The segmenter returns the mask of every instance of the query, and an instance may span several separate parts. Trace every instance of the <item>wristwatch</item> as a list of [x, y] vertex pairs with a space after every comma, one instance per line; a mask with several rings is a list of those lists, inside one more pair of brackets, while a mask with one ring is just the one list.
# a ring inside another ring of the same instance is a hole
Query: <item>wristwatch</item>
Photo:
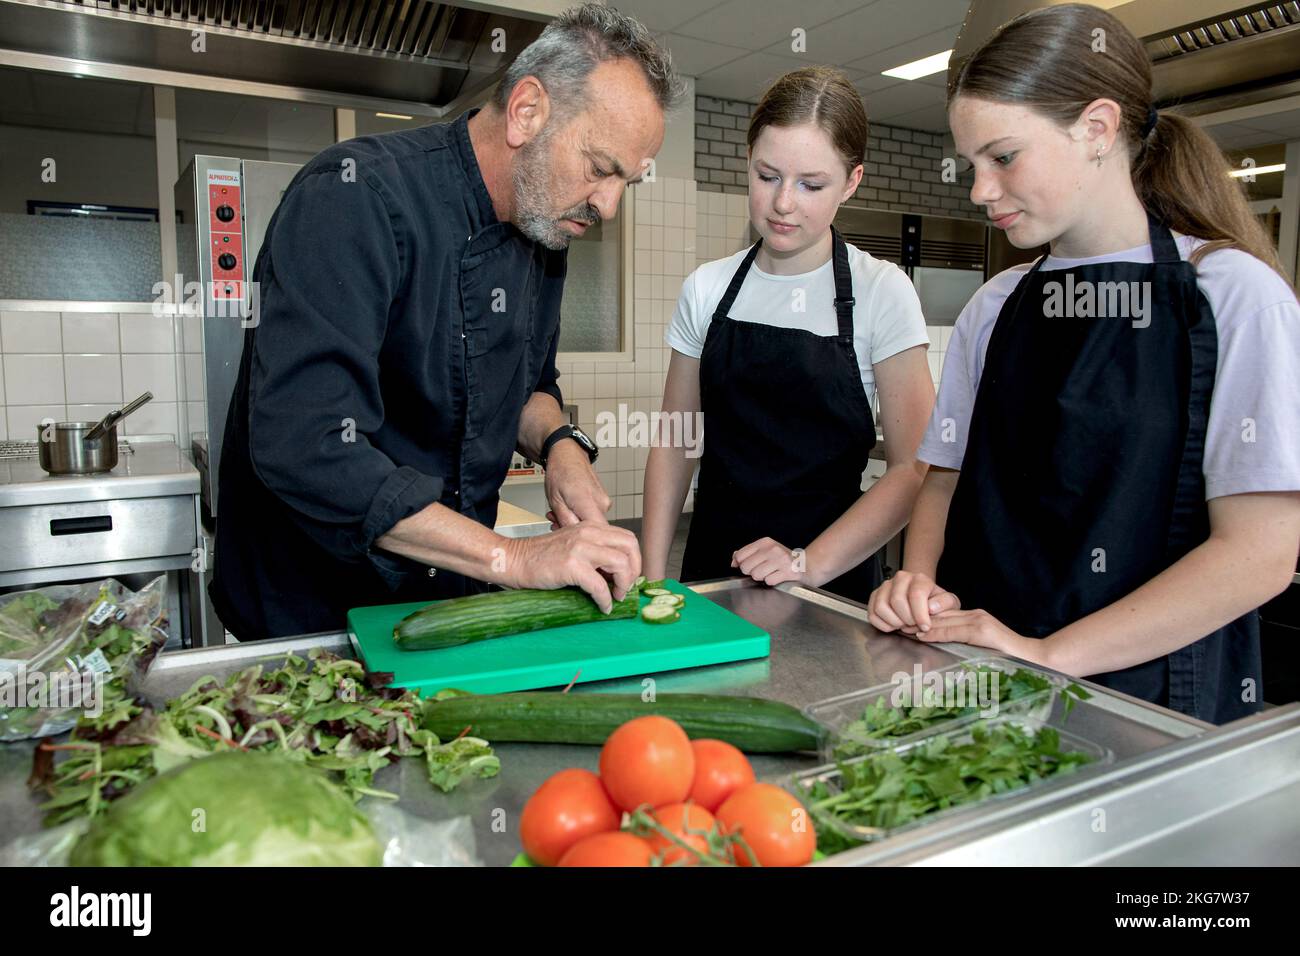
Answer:
[[598, 458], [598, 449], [594, 441], [584, 432], [576, 426], [566, 424], [555, 430], [545, 441], [542, 447], [539, 459], [541, 464], [545, 469], [551, 449], [556, 442], [572, 437], [587, 453], [592, 463]]

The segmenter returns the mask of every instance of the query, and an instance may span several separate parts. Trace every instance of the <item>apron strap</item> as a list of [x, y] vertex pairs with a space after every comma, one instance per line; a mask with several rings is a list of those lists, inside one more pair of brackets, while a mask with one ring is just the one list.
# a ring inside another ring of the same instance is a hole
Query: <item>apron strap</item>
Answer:
[[839, 340], [852, 345], [854, 334], [853, 316], [855, 303], [853, 295], [852, 276], [848, 259], [847, 246], [838, 230], [832, 225], [833, 249], [833, 266], [835, 289], [835, 297], [834, 304], [837, 317]]
[[1160, 263], [1180, 263], [1182, 259], [1176, 244], [1167, 226], [1148, 212], [1149, 241], [1152, 248], [1153, 262]]
[[729, 317], [730, 310], [740, 290], [746, 276], [755, 259], [762, 242], [761, 237], [750, 250], [734, 274], [722, 298], [716, 306], [713, 319], [725, 319]]

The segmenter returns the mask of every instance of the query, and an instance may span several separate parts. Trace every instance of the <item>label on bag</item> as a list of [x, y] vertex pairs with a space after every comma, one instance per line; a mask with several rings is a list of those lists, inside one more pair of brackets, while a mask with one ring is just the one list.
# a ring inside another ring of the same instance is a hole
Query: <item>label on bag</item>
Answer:
[[111, 672], [111, 665], [101, 649], [97, 649], [90, 654], [73, 658], [76, 668], [80, 671], [92, 675]]
[[107, 601], [102, 601], [91, 613], [88, 618], [88, 623], [92, 626], [99, 626], [106, 622], [113, 614], [117, 610], [117, 606]]

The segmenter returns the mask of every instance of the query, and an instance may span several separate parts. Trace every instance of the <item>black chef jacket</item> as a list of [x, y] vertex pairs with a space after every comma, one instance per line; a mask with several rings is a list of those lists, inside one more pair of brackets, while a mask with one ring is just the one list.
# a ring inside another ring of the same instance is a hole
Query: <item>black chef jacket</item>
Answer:
[[470, 143], [467, 122], [476, 110], [451, 123], [351, 140], [322, 151], [294, 177], [270, 223], [252, 276], [260, 288], [260, 312], [246, 334], [220, 461], [214, 579], [210, 593], [222, 622], [241, 640], [342, 629], [349, 607], [479, 592], [484, 585], [375, 548], [375, 541], [400, 520], [437, 501], [489, 527], [495, 523], [499, 490], [516, 445], [522, 409], [533, 393], [542, 390], [561, 404], [555, 360], [566, 253], [551, 251], [497, 220]]

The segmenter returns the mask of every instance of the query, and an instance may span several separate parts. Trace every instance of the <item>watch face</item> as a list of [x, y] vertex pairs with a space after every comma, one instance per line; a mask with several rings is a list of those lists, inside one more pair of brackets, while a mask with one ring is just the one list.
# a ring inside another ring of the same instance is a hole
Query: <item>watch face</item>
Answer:
[[590, 452], [596, 450], [595, 444], [589, 436], [575, 425], [572, 432], [574, 438], [585, 448]]

